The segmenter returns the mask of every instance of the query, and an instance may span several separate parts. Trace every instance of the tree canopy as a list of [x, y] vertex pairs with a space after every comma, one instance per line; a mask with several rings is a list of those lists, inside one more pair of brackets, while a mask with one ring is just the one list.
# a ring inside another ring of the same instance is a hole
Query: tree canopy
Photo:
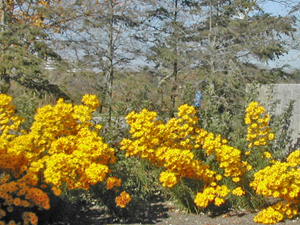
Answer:
[[134, 93], [130, 86], [128, 74], [139, 80], [138, 75], [149, 81], [144, 86], [146, 98], [163, 108], [169, 110], [171, 115], [180, 102], [186, 101], [190, 103], [198, 90], [209, 93], [221, 107], [227, 110], [234, 110], [234, 104], [238, 107], [245, 95], [246, 83], [272, 83], [286, 78], [288, 74], [281, 68], [266, 70], [259, 65], [281, 57], [289, 51], [288, 41], [296, 32], [295, 26], [296, 18], [292, 16], [279, 16], [266, 13], [256, 1], [242, 0], [200, 0], [180, 0], [164, 1], [143, 0], [138, 2], [130, 0], [104, 0], [28, 1], [2, 1], [1, 59], [0, 63], [2, 86], [2, 92], [7, 92], [10, 86], [9, 81], [13, 80], [26, 87], [41, 93], [52, 92], [64, 94], [45, 77], [43, 66], [46, 61], [65, 59], [74, 69], [64, 70], [64, 74], [69, 73], [64, 82], [75, 84], [71, 88], [76, 91], [76, 85], [95, 93], [101, 98], [102, 106], [110, 112], [122, 93]]
[[50, 83], [44, 76], [44, 66], [48, 59], [53, 59], [60, 60], [60, 56], [50, 47], [48, 39], [48, 31], [52, 26], [47, 19], [47, 15], [50, 5], [56, 3], [52, 1], [8, 1], [2, 0], [1, 3], [2, 8], [1, 13], [0, 50], [1, 93], [7, 93], [11, 86], [11, 81], [14, 81], [41, 96], [48, 93], [57, 96], [68, 98], [68, 96], [56, 85]]

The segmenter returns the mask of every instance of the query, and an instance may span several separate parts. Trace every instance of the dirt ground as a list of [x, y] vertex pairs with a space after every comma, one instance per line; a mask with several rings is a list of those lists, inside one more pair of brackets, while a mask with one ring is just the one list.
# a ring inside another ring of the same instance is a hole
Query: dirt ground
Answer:
[[[234, 224], [253, 225], [258, 225], [253, 220], [255, 214], [244, 211], [232, 211], [222, 212], [216, 215], [210, 214], [197, 214], [199, 215], [185, 213], [177, 208], [170, 202], [166, 202], [162, 203], [155, 203], [150, 206], [149, 210], [145, 211], [142, 218], [137, 221], [127, 221], [117, 220], [108, 215], [107, 215], [96, 206], [85, 208], [78, 209], [78, 210], [73, 212], [69, 215], [67, 220], [54, 223], [52, 224], [71, 225], [107, 225], [111, 224], [116, 225], [124, 224], [133, 225], [143, 224], [172, 225], [218, 225]], [[293, 225], [300, 224], [300, 219], [298, 218], [292, 220], [286, 220], [277, 224], [284, 225]]]

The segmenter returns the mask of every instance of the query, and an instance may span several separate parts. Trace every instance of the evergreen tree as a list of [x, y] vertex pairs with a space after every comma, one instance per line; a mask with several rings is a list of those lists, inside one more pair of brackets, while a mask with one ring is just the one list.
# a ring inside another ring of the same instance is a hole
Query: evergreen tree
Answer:
[[239, 105], [239, 100], [245, 96], [246, 85], [249, 83], [273, 83], [283, 78], [284, 72], [279, 73], [275, 70], [266, 71], [259, 68], [258, 63], [266, 63], [282, 56], [288, 51], [285, 37], [291, 36], [295, 30], [293, 26], [294, 20], [288, 17], [273, 16], [263, 12], [255, 1], [244, 0], [226, 1], [228, 0], [218, 1], [210, 0], [206, 2], [207, 14], [206, 19], [198, 36], [201, 43], [202, 51], [198, 51], [198, 58], [202, 58], [199, 64], [199, 68], [205, 79], [210, 86], [211, 93], [218, 98], [218, 102], [226, 109], [234, 110], [235, 105], [240, 111], [243, 105]]
[[181, 82], [179, 76], [183, 74], [187, 74], [188, 70], [192, 69], [192, 62], [193, 46], [190, 45], [191, 38], [195, 32], [194, 27], [196, 22], [200, 16], [200, 5], [199, 1], [189, 0], [174, 0], [170, 1], [148, 1], [148, 7], [146, 12], [149, 18], [143, 26], [145, 31], [139, 38], [139, 40], [143, 40], [148, 47], [145, 52], [148, 61], [154, 64], [154, 72], [158, 79], [157, 84], [161, 97], [162, 106], [167, 108], [170, 112], [170, 116], [172, 116], [176, 109], [176, 100], [178, 97], [178, 90]]
[[46, 1], [42, 0], [36, 1], [9, 1], [1, 0], [1, 20], [0, 43], [0, 63], [1, 93], [6, 93], [10, 90], [12, 81], [14, 81], [26, 88], [32, 90], [40, 96], [47, 94], [52, 94], [58, 97], [68, 98], [68, 96], [56, 85], [50, 83], [43, 75], [44, 71], [43, 67], [48, 59], [55, 59], [59, 60], [60, 58], [49, 46], [47, 39], [48, 35], [46, 30], [50, 28], [46, 22], [47, 10], [50, 6], [51, 1]]
[[64, 34], [61, 43], [65, 44], [67, 51], [73, 52], [73, 59], [81, 70], [85, 68], [91, 72], [93, 71], [95, 75], [94, 80], [94, 85], [102, 102], [102, 106], [106, 107], [110, 118], [111, 118], [113, 99], [115, 73], [116, 67], [119, 71], [124, 66], [129, 65], [131, 61], [135, 59], [139, 53], [136, 43], [132, 37], [138, 31], [136, 29], [143, 19], [143, 17], [140, 13], [141, 8], [143, 8], [143, 4], [132, 0], [103, 0], [98, 1], [94, 0], [83, 0], [81, 1], [71, 2], [62, 6], [62, 10], [70, 13], [64, 13], [70, 15], [64, 24], [63, 29]]
[[[240, 109], [245, 104], [241, 101], [245, 96], [246, 84], [255, 82], [266, 83], [275, 82], [283, 78], [286, 73], [281, 69], [266, 71], [259, 68], [258, 63], [266, 63], [284, 55], [288, 50], [285, 37], [292, 36], [295, 31], [293, 17], [286, 17], [274, 16], [263, 12], [256, 1], [244, 0], [221, 0], [183, 1], [175, 0], [169, 1], [150, 2], [153, 8], [152, 12], [153, 18], [148, 24], [151, 39], [148, 37], [151, 54], [147, 53], [148, 59], [155, 62], [163, 81], [172, 77], [175, 81], [179, 71], [187, 74], [197, 70], [197, 76], [193, 86], [195, 92], [199, 89], [206, 90], [212, 96], [220, 111]], [[167, 71], [168, 75], [161, 75], [161, 71]]]

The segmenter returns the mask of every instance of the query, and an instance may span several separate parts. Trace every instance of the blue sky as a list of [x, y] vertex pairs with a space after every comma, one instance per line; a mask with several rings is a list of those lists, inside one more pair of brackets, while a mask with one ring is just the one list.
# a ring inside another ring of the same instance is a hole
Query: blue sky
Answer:
[[283, 15], [283, 16], [287, 14], [288, 13], [288, 9], [282, 4], [274, 2], [270, 2], [263, 4], [262, 7], [265, 11], [266, 12], [271, 13], [275, 15]]
[[[270, 13], [276, 15], [287, 16], [291, 8], [291, 6], [298, 4], [299, 4], [299, 0], [290, 0], [290, 4], [282, 4], [270, 1], [262, 5], [263, 10], [265, 10], [265, 12]], [[277, 60], [269, 63], [269, 66], [274, 67], [281, 66], [287, 64], [289, 64], [294, 68], [300, 69], [300, 54], [299, 50], [293, 50], [289, 52], [289, 53]], [[299, 40], [299, 34], [298, 37], [296, 36]]]
[[265, 10], [265, 12], [271, 13], [275, 15], [279, 15], [286, 16], [289, 12], [293, 6], [295, 6], [299, 4], [299, 0], [257, 0], [261, 3], [257, 3]]

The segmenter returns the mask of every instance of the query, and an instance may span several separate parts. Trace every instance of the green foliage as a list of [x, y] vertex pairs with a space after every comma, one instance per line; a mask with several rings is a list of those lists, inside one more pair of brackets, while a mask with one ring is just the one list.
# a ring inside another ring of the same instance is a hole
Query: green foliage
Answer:
[[[165, 201], [166, 194], [163, 190], [157, 178], [159, 173], [158, 169], [151, 166], [146, 162], [135, 158], [126, 158], [123, 152], [117, 152], [117, 161], [112, 168], [113, 172], [112, 175], [122, 179], [122, 187], [116, 187], [111, 190], [107, 190], [105, 183], [100, 183], [93, 186], [86, 192], [82, 193], [87, 202], [87, 204], [93, 202], [93, 204], [104, 207], [108, 214], [112, 215], [115, 220], [129, 221], [142, 221], [147, 217], [147, 213], [151, 213], [149, 210], [151, 203], [155, 203]], [[127, 204], [126, 208], [121, 208], [116, 205], [115, 198], [124, 190], [132, 195], [132, 200]], [[70, 191], [72, 192], [68, 192], [68, 199], [77, 199], [78, 192]]]
[[282, 114], [277, 116], [273, 116], [273, 121], [272, 126], [274, 130], [275, 136], [275, 143], [273, 147], [271, 152], [275, 155], [276, 158], [280, 159], [284, 159], [288, 156], [291, 151], [295, 150], [295, 148], [300, 146], [294, 146], [294, 149], [292, 149], [292, 143], [291, 134], [292, 130], [290, 128], [291, 121], [290, 121], [294, 108], [294, 101], [290, 101]]
[[182, 179], [180, 182], [171, 189], [164, 188], [166, 189], [164, 191], [170, 195], [170, 200], [174, 202], [180, 208], [188, 213], [198, 213], [206, 211], [205, 209], [197, 207], [194, 202], [196, 192], [203, 189], [204, 183], [198, 180]]
[[40, 97], [50, 94], [56, 97], [62, 97], [66, 99], [69, 99], [68, 95], [61, 90], [59, 86], [53, 84], [46, 79], [45, 75], [44, 66], [49, 59], [60, 61], [61, 58], [50, 46], [48, 41], [49, 37], [49, 33], [45, 30], [45, 26], [39, 25], [36, 23], [39, 17], [43, 17], [41, 14], [35, 15], [37, 8], [36, 4], [40, 6], [43, 4], [23, 1], [17, 6], [14, 5], [18, 3], [12, 2], [6, 5], [14, 9], [12, 13], [4, 12], [3, 14], [4, 18], [0, 33], [0, 53], [2, 57], [0, 59], [0, 82], [1, 93], [7, 93], [12, 87], [12, 83], [15, 82], [19, 84], [22, 88], [35, 92]]
[[15, 99], [16, 111], [17, 115], [18, 115], [26, 120], [21, 124], [21, 128], [24, 129], [29, 130], [34, 120], [34, 116], [37, 108], [37, 99], [33, 97], [21, 95], [19, 98]]

